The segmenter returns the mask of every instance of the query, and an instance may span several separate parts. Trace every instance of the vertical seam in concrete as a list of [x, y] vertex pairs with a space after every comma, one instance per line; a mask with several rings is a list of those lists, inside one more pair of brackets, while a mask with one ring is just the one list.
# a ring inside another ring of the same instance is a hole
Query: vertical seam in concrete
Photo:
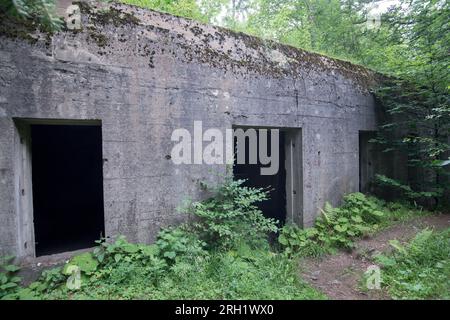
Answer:
[[299, 98], [297, 86], [297, 81], [298, 80], [294, 79], [294, 89], [296, 105], [296, 122], [297, 128], [299, 125]]

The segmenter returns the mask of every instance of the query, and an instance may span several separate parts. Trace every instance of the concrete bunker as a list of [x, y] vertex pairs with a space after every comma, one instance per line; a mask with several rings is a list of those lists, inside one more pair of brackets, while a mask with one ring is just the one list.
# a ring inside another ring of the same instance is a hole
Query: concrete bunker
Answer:
[[24, 237], [29, 239], [23, 241], [23, 249], [37, 256], [47, 255], [91, 247], [105, 234], [104, 225], [102, 155], [102, 142], [101, 123], [97, 121], [78, 121], [15, 119], [18, 135], [17, 148], [19, 182], [20, 205], [28, 210], [21, 210], [22, 220], [21, 228]]
[[[33, 125], [70, 126], [101, 126], [101, 138], [95, 138], [103, 154], [97, 157], [96, 166], [103, 175], [101, 208], [95, 238], [99, 238], [104, 223], [104, 236], [114, 238], [123, 234], [131, 242], [152, 243], [160, 228], [186, 221], [187, 217], [176, 210], [186, 198], [201, 199], [203, 195], [200, 182], [219, 183], [210, 171], [226, 172], [226, 164], [175, 164], [169, 157], [172, 147], [171, 135], [176, 129], [189, 128], [197, 121], [202, 121], [203, 127], [216, 128], [224, 132], [233, 127], [279, 129], [284, 137], [282, 174], [277, 182], [279, 213], [284, 220], [305, 227], [313, 225], [326, 201], [337, 206], [345, 194], [358, 191], [360, 163], [358, 157], [359, 132], [376, 130], [378, 122], [376, 103], [368, 88], [380, 79], [371, 71], [349, 63], [247, 35], [158, 12], [122, 4], [102, 3], [81, 5], [81, 30], [65, 30], [49, 35], [36, 30], [23, 30], [35, 40], [0, 33], [0, 197], [0, 254], [12, 254], [20, 258], [30, 259], [47, 252], [36, 250], [35, 238], [39, 233], [34, 222], [32, 143]], [[75, 249], [67, 245], [61, 249], [47, 248], [49, 252]]]
[[[268, 156], [272, 156], [271, 152], [277, 152], [279, 164], [276, 173], [267, 175], [261, 174], [261, 168], [268, 165], [262, 163], [259, 157], [252, 163], [250, 157], [249, 147], [252, 138], [251, 135], [246, 135], [244, 140], [239, 141], [237, 137], [234, 138], [234, 143], [235, 159], [233, 169], [233, 174], [235, 179], [246, 179], [245, 185], [250, 187], [265, 188], [269, 193], [269, 199], [263, 202], [259, 203], [259, 208], [266, 217], [273, 218], [279, 221], [281, 225], [288, 223], [296, 223], [301, 225], [302, 217], [303, 192], [302, 191], [302, 172], [303, 168], [302, 159], [302, 138], [301, 129], [248, 127], [234, 127], [234, 129], [255, 129], [256, 134], [254, 138], [257, 142], [256, 152], [259, 154], [260, 142], [259, 135], [264, 134], [257, 129], [267, 129], [267, 135], [269, 136], [271, 130], [277, 129], [279, 133], [279, 144], [277, 150], [272, 147], [270, 138], [267, 139]], [[241, 164], [237, 162], [239, 155], [239, 150], [245, 150], [245, 163]], [[243, 149], [238, 149], [237, 144], [242, 142], [246, 143]]]

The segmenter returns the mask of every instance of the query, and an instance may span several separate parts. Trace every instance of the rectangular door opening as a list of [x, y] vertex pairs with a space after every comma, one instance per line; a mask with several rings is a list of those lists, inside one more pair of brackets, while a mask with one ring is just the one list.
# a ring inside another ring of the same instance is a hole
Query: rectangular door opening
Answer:
[[[302, 225], [302, 193], [301, 182], [302, 176], [301, 153], [301, 129], [295, 129], [293, 130], [279, 130], [279, 145], [278, 150], [271, 150], [279, 153], [279, 164], [278, 171], [272, 175], [265, 175], [261, 174], [261, 168], [271, 166], [262, 164], [258, 156], [256, 164], [251, 164], [249, 160], [249, 144], [250, 138], [246, 136], [245, 143], [245, 164], [241, 164], [237, 163], [239, 149], [243, 152], [244, 148], [237, 148], [238, 138], [234, 138], [235, 161], [233, 168], [233, 174], [235, 179], [246, 179], [245, 185], [249, 187], [266, 188], [269, 192], [269, 199], [258, 204], [259, 208], [266, 217], [276, 219], [283, 225], [288, 222]], [[268, 129], [268, 153], [271, 157], [270, 129]], [[255, 129], [258, 143], [255, 151], [259, 154], [259, 133], [256, 127]], [[242, 128], [244, 131], [250, 128]]]
[[[276, 219], [282, 224], [284, 224], [286, 219], [286, 190], [285, 186], [286, 178], [286, 171], [284, 165], [284, 132], [280, 132], [279, 139], [279, 150], [275, 150], [275, 152], [279, 152], [279, 168], [277, 173], [273, 175], [262, 175], [260, 169], [265, 166], [260, 161], [258, 156], [256, 164], [250, 164], [249, 159], [250, 143], [245, 143], [245, 164], [237, 164], [237, 156], [235, 159], [235, 164], [233, 168], [233, 174], [236, 179], [246, 179], [245, 185], [249, 187], [264, 188], [269, 190], [269, 200], [258, 203], [258, 207], [266, 217]], [[270, 139], [267, 138], [269, 154], [271, 150]], [[255, 152], [259, 152], [260, 147], [258, 142]], [[256, 137], [259, 142], [259, 133], [256, 129]], [[238, 139], [235, 139], [235, 148], [236, 152], [238, 149], [236, 145]]]
[[30, 124], [33, 213], [35, 249], [36, 256], [46, 255], [92, 247], [95, 245], [95, 241], [104, 236], [103, 176], [102, 169], [102, 146], [101, 125], [66, 125]]
[[371, 184], [375, 175], [377, 156], [375, 144], [368, 142], [376, 137], [376, 132], [372, 131], [359, 131], [359, 188], [360, 192], [366, 193], [371, 192]]

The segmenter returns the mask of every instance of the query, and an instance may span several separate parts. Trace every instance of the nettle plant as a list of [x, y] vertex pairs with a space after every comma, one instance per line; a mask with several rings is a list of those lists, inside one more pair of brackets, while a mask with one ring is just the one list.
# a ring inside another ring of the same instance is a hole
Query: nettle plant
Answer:
[[161, 230], [158, 236], [156, 243], [157, 248], [159, 249], [160, 255], [170, 265], [176, 262], [181, 256], [184, 259], [191, 259], [200, 256], [205, 256], [207, 253], [204, 248], [206, 247], [206, 243], [202, 241], [193, 233], [188, 231], [188, 226], [182, 225], [174, 228], [169, 228]]
[[339, 208], [334, 208], [327, 202], [322, 210], [322, 215], [317, 219], [314, 227], [303, 229], [293, 225], [288, 225], [283, 228], [279, 238], [279, 242], [282, 246], [287, 254], [298, 254], [308, 256], [318, 256], [322, 254], [338, 248], [351, 248], [353, 244], [353, 239], [364, 235], [378, 228], [379, 224], [385, 215], [380, 208], [382, 204], [374, 198], [368, 197], [361, 193], [348, 194], [344, 199], [344, 204]]
[[320, 240], [327, 245], [348, 248], [352, 247], [352, 239], [363, 235], [378, 228], [378, 223], [382, 220], [384, 213], [379, 209], [379, 205], [375, 199], [366, 197], [363, 193], [353, 193], [344, 197], [344, 203], [342, 207], [338, 208], [334, 208], [327, 203], [325, 207], [322, 211], [322, 215], [316, 223], [316, 227], [321, 234]]
[[238, 243], [244, 241], [251, 245], [257, 246], [267, 239], [267, 235], [278, 231], [276, 220], [264, 217], [261, 211], [256, 204], [269, 198], [265, 189], [253, 188], [244, 186], [245, 180], [233, 180], [233, 178], [226, 176], [223, 183], [213, 188], [205, 187], [212, 192], [213, 196], [205, 200], [190, 204], [184, 211], [198, 218], [193, 224], [194, 229], [210, 248], [232, 248]]
[[11, 263], [15, 258], [12, 256], [7, 256], [5, 257], [0, 257], [0, 298], [4, 297], [15, 292], [18, 288], [21, 278], [17, 276], [17, 273], [21, 268]]

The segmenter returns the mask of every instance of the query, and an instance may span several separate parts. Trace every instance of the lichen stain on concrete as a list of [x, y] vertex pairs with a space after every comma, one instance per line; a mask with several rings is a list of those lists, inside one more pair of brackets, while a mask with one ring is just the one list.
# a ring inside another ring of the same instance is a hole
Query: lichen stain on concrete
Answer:
[[[103, 3], [91, 6], [85, 2], [79, 2], [81, 9], [87, 20], [86, 24], [90, 30], [90, 36], [99, 47], [107, 47], [109, 38], [115, 36], [108, 32], [108, 26], [113, 26], [127, 31], [120, 41], [128, 44], [142, 37], [152, 41], [171, 43], [176, 49], [168, 52], [175, 56], [177, 49], [182, 49], [184, 56], [184, 61], [189, 62], [195, 61], [209, 65], [213, 67], [248, 75], [249, 73], [260, 74], [276, 77], [284, 77], [288, 76], [297, 78], [299, 74], [306, 72], [311, 69], [332, 74], [336, 72], [354, 81], [364, 89], [376, 82], [380, 75], [360, 66], [355, 65], [348, 62], [334, 59], [318, 54], [305, 51], [300, 49], [214, 26], [204, 25], [194, 21], [158, 12], [115, 3], [111, 4]], [[133, 54], [143, 54], [139, 44], [137, 50], [126, 50]], [[150, 56], [148, 66], [154, 68], [154, 62]], [[144, 54], [154, 55], [154, 51], [146, 51]], [[110, 47], [117, 47], [117, 43], [111, 43]]]

